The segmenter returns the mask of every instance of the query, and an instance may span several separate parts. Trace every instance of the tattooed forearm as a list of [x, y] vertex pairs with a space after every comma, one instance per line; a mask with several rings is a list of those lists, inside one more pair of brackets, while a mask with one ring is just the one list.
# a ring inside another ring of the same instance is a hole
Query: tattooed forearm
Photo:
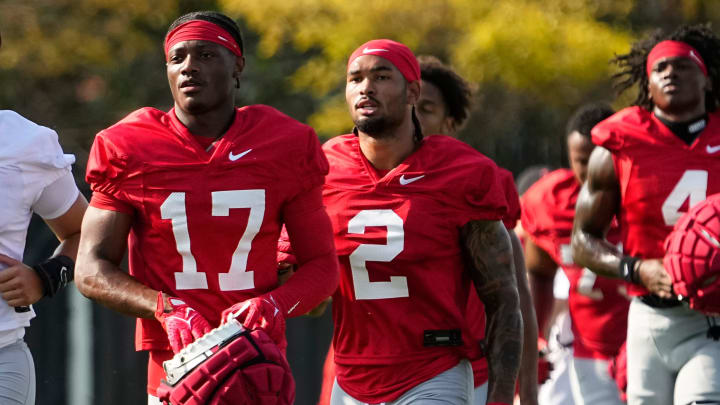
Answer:
[[512, 403], [522, 350], [522, 323], [516, 279], [514, 273], [513, 257], [510, 239], [503, 225], [498, 221], [473, 221], [462, 227], [461, 236], [466, 258], [466, 266], [469, 270], [478, 294], [485, 306], [486, 316], [486, 352], [489, 368], [488, 402], [497, 402]]

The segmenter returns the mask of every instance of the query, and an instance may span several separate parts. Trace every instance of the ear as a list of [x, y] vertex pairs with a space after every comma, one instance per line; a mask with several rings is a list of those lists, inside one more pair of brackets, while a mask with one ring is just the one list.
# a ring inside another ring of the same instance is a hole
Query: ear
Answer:
[[457, 127], [456, 122], [452, 117], [448, 116], [443, 120], [443, 127], [442, 125], [443, 134], [453, 137], [457, 136], [456, 135]]
[[238, 78], [240, 78], [239, 77], [243, 71], [245, 66], [245, 59], [244, 55], [236, 58], [236, 62], [234, 68], [233, 77]]
[[416, 105], [419, 100], [421, 92], [421, 85], [419, 80], [417, 80], [407, 84], [406, 89], [407, 103], [410, 105]]

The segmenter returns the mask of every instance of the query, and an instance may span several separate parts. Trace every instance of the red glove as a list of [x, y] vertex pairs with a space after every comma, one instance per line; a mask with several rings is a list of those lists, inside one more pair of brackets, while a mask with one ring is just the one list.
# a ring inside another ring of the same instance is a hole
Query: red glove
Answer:
[[222, 318], [225, 322], [233, 318], [237, 319], [244, 327], [250, 330], [261, 329], [284, 351], [287, 346], [285, 331], [285, 320], [284, 315], [272, 296], [268, 293], [267, 295], [256, 297], [234, 305], [224, 310], [222, 314]]
[[174, 353], [178, 353], [183, 348], [208, 332], [212, 329], [205, 318], [179, 298], [169, 296], [165, 299], [162, 292], [158, 292], [157, 305], [155, 314], [155, 318], [161, 323], [168, 336], [171, 347]]
[[538, 338], [538, 349], [539, 353], [538, 358], [538, 384], [541, 385], [550, 378], [550, 373], [553, 369], [552, 363], [548, 359], [548, 354], [547, 341], [543, 338]]

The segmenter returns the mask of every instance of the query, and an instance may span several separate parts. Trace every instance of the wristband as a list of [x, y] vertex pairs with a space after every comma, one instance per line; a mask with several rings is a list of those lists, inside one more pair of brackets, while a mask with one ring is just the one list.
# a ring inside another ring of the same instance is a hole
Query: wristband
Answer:
[[641, 261], [641, 259], [636, 257], [630, 256], [623, 256], [620, 261], [620, 273], [625, 281], [630, 282], [628, 283], [638, 284], [637, 276], [635, 267], [636, 267], [637, 262]]
[[43, 286], [44, 296], [53, 297], [59, 290], [67, 285], [74, 277], [74, 261], [68, 257], [60, 254], [59, 256], [53, 257], [42, 263], [37, 264], [32, 267], [41, 279]]
[[509, 404], [502, 402], [491, 402], [489, 403], [485, 404], [487, 405], [509, 405]]

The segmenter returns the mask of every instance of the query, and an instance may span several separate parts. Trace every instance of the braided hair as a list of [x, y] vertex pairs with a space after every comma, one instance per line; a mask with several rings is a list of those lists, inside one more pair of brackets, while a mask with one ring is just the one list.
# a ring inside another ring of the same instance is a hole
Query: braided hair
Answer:
[[706, 94], [706, 111], [714, 111], [720, 104], [720, 40], [710, 28], [709, 24], [683, 25], [669, 35], [665, 35], [659, 30], [654, 32], [650, 37], [634, 43], [629, 53], [616, 56], [612, 61], [620, 68], [620, 72], [614, 74], [613, 79], [617, 81], [615, 87], [619, 94], [637, 84], [639, 88], [638, 94], [633, 104], [649, 110], [653, 109], [653, 103], [650, 97], [648, 87], [648, 77], [646, 71], [646, 62], [649, 53], [655, 45], [664, 40], [670, 40], [683, 42], [695, 48], [700, 54], [706, 65], [712, 87]]
[[236, 22], [224, 14], [214, 11], [195, 11], [181, 16], [174, 21], [170, 26], [168, 30], [168, 34], [174, 29], [180, 25], [192, 20], [201, 20], [213, 23], [224, 29], [226, 31], [234, 38], [238, 45], [242, 54], [244, 54], [242, 35], [239, 27]]

